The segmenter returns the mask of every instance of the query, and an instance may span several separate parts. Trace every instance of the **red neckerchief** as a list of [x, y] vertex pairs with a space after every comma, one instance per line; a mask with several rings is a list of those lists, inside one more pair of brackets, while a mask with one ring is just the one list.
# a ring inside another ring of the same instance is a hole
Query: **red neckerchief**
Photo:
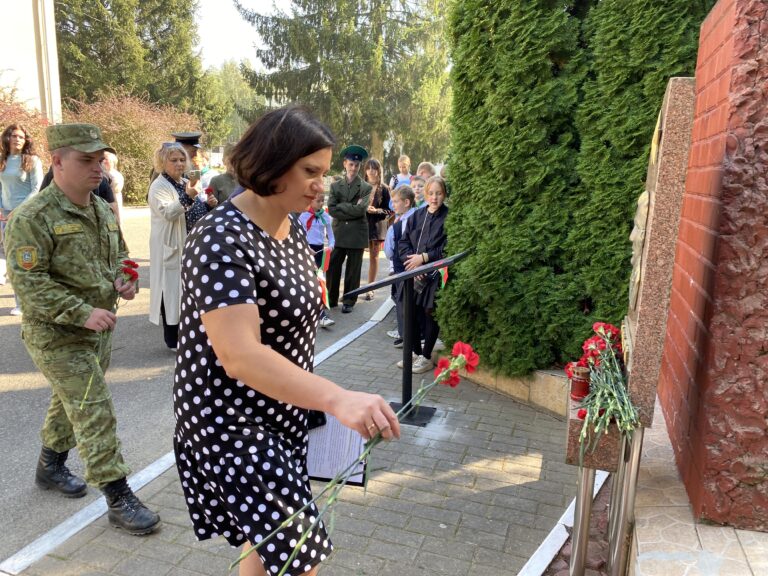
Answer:
[[316, 218], [324, 225], [328, 224], [327, 223], [323, 216], [325, 211], [321, 209], [319, 211], [312, 213], [312, 214], [307, 221], [306, 226], [307, 231], [310, 230], [313, 222]]

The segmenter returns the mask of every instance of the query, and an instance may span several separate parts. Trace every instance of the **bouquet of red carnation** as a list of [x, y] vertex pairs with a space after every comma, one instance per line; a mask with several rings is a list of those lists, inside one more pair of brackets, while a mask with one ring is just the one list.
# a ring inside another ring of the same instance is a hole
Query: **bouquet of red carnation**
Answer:
[[623, 352], [621, 341], [621, 330], [609, 323], [597, 322], [593, 324], [593, 330], [595, 335], [585, 340], [582, 346], [583, 353], [579, 361], [567, 363], [564, 369], [568, 378], [572, 378], [574, 374], [574, 368], [580, 367], [587, 368], [600, 365], [601, 359], [601, 353], [610, 348], [621, 359]]
[[573, 399], [581, 399], [581, 405], [576, 416], [584, 421], [579, 438], [581, 445], [581, 457], [588, 448], [594, 451], [601, 435], [606, 434], [611, 424], [615, 423], [621, 433], [628, 436], [638, 425], [637, 409], [633, 406], [628, 392], [621, 341], [621, 330], [605, 322], [595, 322], [592, 326], [595, 335], [586, 339], [581, 348], [584, 354], [575, 362], [569, 362], [565, 367], [565, 372], [573, 382], [581, 378], [588, 378], [589, 386], [582, 397], [571, 395]]
[[582, 345], [583, 355], [578, 361], [569, 363], [564, 369], [571, 379], [588, 370], [589, 382], [588, 392], [581, 402], [577, 417], [584, 420], [580, 438], [583, 453], [588, 445], [593, 452], [601, 434], [607, 434], [610, 423], [615, 423], [623, 435], [629, 435], [638, 426], [638, 413], [631, 401], [627, 386], [621, 339], [621, 331], [616, 327], [608, 323], [596, 322], [593, 326], [594, 335], [586, 340]]

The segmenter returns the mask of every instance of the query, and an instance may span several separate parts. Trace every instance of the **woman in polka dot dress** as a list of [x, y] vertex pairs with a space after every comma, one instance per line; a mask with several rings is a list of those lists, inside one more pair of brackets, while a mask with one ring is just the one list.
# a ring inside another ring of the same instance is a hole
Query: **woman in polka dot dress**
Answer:
[[[322, 188], [322, 178], [329, 170], [334, 140], [328, 128], [300, 107], [290, 107], [267, 113], [251, 126], [232, 152], [231, 163], [238, 181], [247, 190], [222, 204], [200, 220], [186, 241], [182, 267], [182, 294], [180, 334], [174, 384], [175, 438], [176, 462], [196, 536], [201, 540], [221, 535], [233, 546], [243, 545], [244, 552], [263, 539], [312, 498], [306, 467], [308, 408], [328, 412], [367, 439], [380, 430], [385, 438], [400, 437], [396, 415], [380, 396], [346, 390], [312, 373], [316, 329], [322, 304], [313, 258], [297, 219], [289, 214], [303, 211]], [[240, 564], [240, 575], [277, 574], [318, 513], [314, 506]], [[308, 538], [288, 570], [288, 575], [314, 575], [333, 548], [322, 526]]]

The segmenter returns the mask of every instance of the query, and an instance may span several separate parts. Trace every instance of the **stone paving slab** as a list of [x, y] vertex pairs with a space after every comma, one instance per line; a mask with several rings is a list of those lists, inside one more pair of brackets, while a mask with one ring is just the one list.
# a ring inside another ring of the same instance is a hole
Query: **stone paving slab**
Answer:
[[[458, 388], [438, 387], [432, 391], [424, 404], [438, 408], [433, 420], [424, 428], [404, 426], [401, 440], [377, 446], [369, 463], [370, 475], [367, 489], [348, 487], [335, 508], [334, 553], [322, 566], [321, 573], [337, 576], [515, 575], [550, 531], [575, 494], [576, 469], [564, 463], [565, 423], [549, 414], [540, 412], [463, 379]], [[174, 466], [138, 493], [162, 515], [162, 529], [148, 537], [133, 537], [110, 528], [104, 516], [23, 572], [24, 576], [156, 576], [228, 575], [228, 566], [239, 554], [221, 539], [197, 542], [192, 532]], [[388, 319], [319, 366], [317, 372], [353, 389], [379, 393], [389, 400], [400, 400], [400, 371], [395, 365], [402, 355], [385, 335], [392, 322]], [[414, 374], [414, 388], [418, 387], [420, 376]]]

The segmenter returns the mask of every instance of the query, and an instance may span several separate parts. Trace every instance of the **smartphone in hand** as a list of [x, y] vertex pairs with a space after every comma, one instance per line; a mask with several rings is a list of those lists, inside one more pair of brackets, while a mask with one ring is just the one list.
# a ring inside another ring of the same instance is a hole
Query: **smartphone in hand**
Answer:
[[189, 182], [193, 184], [200, 180], [201, 176], [201, 171], [199, 170], [192, 170], [187, 173], [187, 178], [191, 181]]

